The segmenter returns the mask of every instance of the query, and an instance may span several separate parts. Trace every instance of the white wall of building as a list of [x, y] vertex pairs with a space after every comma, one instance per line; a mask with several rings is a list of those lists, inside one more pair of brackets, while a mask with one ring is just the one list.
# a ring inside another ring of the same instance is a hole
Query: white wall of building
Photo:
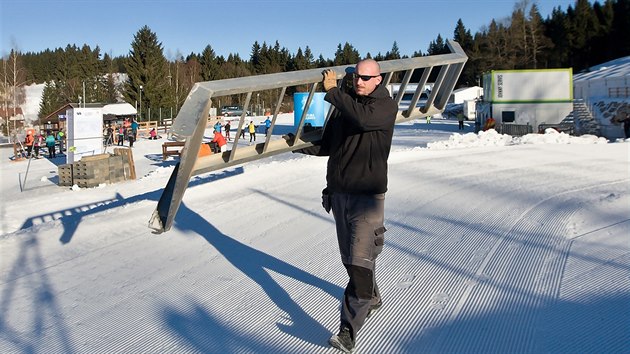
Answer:
[[67, 130], [66, 134], [67, 140], [67, 158], [66, 163], [72, 163], [78, 161], [84, 156], [89, 156], [103, 153], [103, 116], [101, 108], [74, 108], [67, 111]]
[[449, 103], [461, 104], [467, 101], [474, 100], [480, 98], [483, 93], [483, 89], [477, 85], [472, 87], [467, 87], [458, 89], [453, 91], [449, 99]]
[[483, 124], [484, 117], [491, 116], [499, 123], [510, 124], [531, 125], [536, 132], [539, 124], [556, 124], [562, 121], [573, 109], [573, 102], [572, 69], [512, 70], [503, 70], [493, 71], [484, 75], [484, 103], [477, 113], [484, 112], [480, 118]]

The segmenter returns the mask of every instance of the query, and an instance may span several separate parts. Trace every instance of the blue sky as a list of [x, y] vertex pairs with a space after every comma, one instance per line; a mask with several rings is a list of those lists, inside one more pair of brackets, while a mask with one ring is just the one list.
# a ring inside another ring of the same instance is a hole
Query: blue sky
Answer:
[[[185, 56], [192, 52], [199, 53], [209, 44], [218, 55], [240, 54], [243, 59], [249, 59], [253, 42], [273, 44], [277, 40], [292, 53], [309, 46], [315, 57], [333, 58], [337, 45], [348, 42], [358, 50], [360, 55], [386, 53], [396, 41], [402, 55], [412, 55], [414, 51], [426, 52], [430, 42], [440, 34], [445, 38], [451, 38], [459, 17], [473, 34], [490, 23], [492, 17], [498, 20], [509, 17], [517, 0], [446, 1], [436, 0], [314, 0], [310, 1], [278, 0], [113, 0], [106, 1], [76, 0], [0, 0], [1, 38], [0, 54], [6, 56], [14, 47], [23, 52], [35, 52], [63, 47], [69, 44], [99, 46], [102, 52], [116, 56], [128, 54], [135, 34], [146, 24], [156, 34], [168, 59], [174, 59], [178, 53]], [[564, 12], [576, 0], [536, 0], [543, 18], [547, 17], [554, 7], [560, 6]]]

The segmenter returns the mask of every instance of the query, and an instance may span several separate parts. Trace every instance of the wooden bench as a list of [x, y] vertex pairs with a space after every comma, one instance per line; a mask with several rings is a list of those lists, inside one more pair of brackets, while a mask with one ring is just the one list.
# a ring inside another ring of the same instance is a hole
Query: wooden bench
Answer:
[[181, 156], [181, 152], [185, 144], [185, 142], [180, 142], [177, 141], [173, 142], [166, 142], [162, 144], [162, 148], [163, 160], [165, 160], [170, 156]]
[[[166, 142], [162, 144], [163, 161], [169, 156], [181, 156], [181, 153], [186, 142]], [[210, 146], [210, 143], [201, 143], [200, 149], [198, 153], [198, 157], [208, 156], [213, 154], [212, 149]]]

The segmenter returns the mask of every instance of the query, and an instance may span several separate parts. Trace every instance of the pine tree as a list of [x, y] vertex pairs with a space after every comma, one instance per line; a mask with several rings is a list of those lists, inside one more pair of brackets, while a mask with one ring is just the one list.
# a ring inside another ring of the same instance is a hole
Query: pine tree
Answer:
[[60, 100], [60, 96], [58, 90], [53, 81], [49, 81], [45, 83], [39, 108], [38, 117], [45, 117], [47, 116], [64, 105], [64, 102]]
[[261, 54], [261, 47], [257, 40], [256, 40], [252, 46], [252, 48], [250, 58], [250, 64], [252, 65], [253, 71], [256, 74], [261, 73], [263, 69]]
[[470, 30], [466, 29], [463, 22], [461, 18], [457, 22], [454, 32], [453, 39], [458, 42], [464, 51], [468, 51], [472, 49], [473, 43], [473, 38], [471, 34]]
[[83, 100], [82, 83], [80, 79], [80, 72], [78, 62], [78, 47], [69, 45], [65, 49], [57, 48], [56, 53], [58, 59], [53, 78], [55, 84], [56, 92], [59, 96], [59, 101], [65, 103], [78, 102]]
[[77, 58], [76, 62], [78, 66], [78, 74], [77, 81], [81, 81], [81, 89], [85, 96], [83, 99], [85, 103], [102, 103], [105, 98], [106, 86], [104, 71], [100, 61], [100, 50], [97, 46], [93, 51], [88, 45], [84, 45], [80, 51], [76, 52]]
[[603, 6], [598, 2], [593, 3], [593, 10], [595, 14], [597, 31], [595, 35], [592, 39], [592, 55], [594, 62], [601, 63], [614, 56], [614, 52], [613, 51], [616, 46], [611, 40], [611, 33], [613, 29], [614, 11], [613, 7], [614, 1], [612, 0], [606, 0]]
[[438, 34], [436, 40], [430, 42], [427, 52], [428, 52], [428, 55], [436, 55], [449, 53], [450, 51], [446, 45], [446, 44], [441, 34]]
[[401, 57], [399, 49], [396, 41], [394, 41], [392, 47], [392, 49], [385, 54], [385, 60], [389, 60], [400, 59]]
[[119, 89], [116, 86], [116, 73], [114, 65], [110, 55], [105, 54], [103, 58], [103, 65], [106, 69], [106, 74], [103, 81], [103, 89], [102, 94], [98, 99], [99, 102], [108, 103], [116, 103], [118, 100]]
[[332, 66], [333, 64], [332, 60], [329, 59], [325, 59], [321, 53], [315, 63], [316, 68], [323, 68]]
[[553, 45], [547, 52], [548, 62], [547, 67], [553, 68], [556, 67], [564, 67], [568, 64], [569, 46], [569, 42], [567, 36], [568, 27], [567, 24], [568, 23], [567, 14], [558, 7], [552, 10], [551, 16], [544, 21], [544, 33], [551, 41]]
[[199, 59], [200, 69], [200, 73], [202, 81], [208, 81], [215, 80], [218, 76], [219, 67], [215, 53], [215, 52], [210, 45], [207, 45], [201, 54]]
[[169, 94], [168, 71], [167, 62], [164, 56], [162, 44], [158, 40], [157, 35], [151, 31], [149, 27], [145, 25], [134, 36], [134, 40], [131, 44], [131, 49], [126, 65], [128, 75], [128, 79], [125, 85], [125, 89], [124, 94], [126, 101], [132, 104], [138, 103], [138, 107], [141, 112], [140, 120], [152, 120], [159, 117], [160, 109], [164, 109], [168, 110], [174, 106], [173, 97]]
[[626, 56], [630, 55], [630, 36], [627, 35], [630, 28], [630, 0], [616, 0], [613, 6], [612, 5], [614, 13], [612, 24], [612, 28], [610, 32], [610, 37], [611, 55], [610, 59]]
[[304, 53], [304, 57], [307, 64], [307, 69], [313, 68], [314, 66], [314, 62], [315, 62], [313, 54], [309, 46], [306, 46]]
[[574, 12], [571, 7], [567, 10], [568, 18], [568, 30], [567, 35], [569, 42], [569, 65], [578, 71], [586, 68], [597, 63], [592, 61], [589, 55], [592, 51], [592, 38], [595, 37], [596, 29], [596, 19], [588, 0], [576, 0]]
[[360, 60], [360, 56], [358, 51], [351, 45], [347, 41], [343, 47], [339, 44], [333, 60], [333, 65], [343, 65], [356, 64]]
[[477, 68], [475, 64], [477, 63], [471, 58], [473, 49], [473, 38], [469, 30], [466, 29], [463, 22], [460, 17], [457, 22], [453, 35], [453, 39], [458, 42], [464, 51], [469, 57], [467, 64], [465, 65], [458, 81], [458, 85], [464, 85], [471, 86], [476, 84], [475, 80]]

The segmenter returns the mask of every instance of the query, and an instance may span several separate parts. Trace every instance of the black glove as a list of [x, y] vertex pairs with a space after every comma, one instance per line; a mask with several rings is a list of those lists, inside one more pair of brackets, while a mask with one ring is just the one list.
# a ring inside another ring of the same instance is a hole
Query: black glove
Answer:
[[329, 194], [327, 188], [326, 188], [322, 190], [322, 205], [326, 212], [329, 213], [332, 207], [332, 194]]
[[293, 144], [295, 139], [295, 135], [292, 133], [287, 133], [289, 134], [282, 135], [282, 137], [287, 143], [287, 144], [291, 145]]

